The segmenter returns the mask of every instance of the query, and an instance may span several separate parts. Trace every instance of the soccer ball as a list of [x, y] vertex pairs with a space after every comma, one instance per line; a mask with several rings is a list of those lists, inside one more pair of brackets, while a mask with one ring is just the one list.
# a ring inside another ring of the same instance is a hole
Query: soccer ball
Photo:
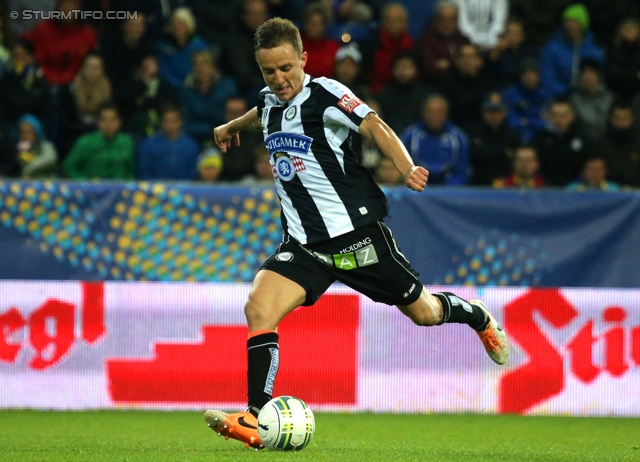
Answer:
[[281, 396], [272, 399], [262, 408], [258, 416], [258, 432], [264, 446], [272, 450], [301, 450], [308, 445], [313, 436], [315, 428], [314, 416], [311, 410], [303, 400], [292, 396]]

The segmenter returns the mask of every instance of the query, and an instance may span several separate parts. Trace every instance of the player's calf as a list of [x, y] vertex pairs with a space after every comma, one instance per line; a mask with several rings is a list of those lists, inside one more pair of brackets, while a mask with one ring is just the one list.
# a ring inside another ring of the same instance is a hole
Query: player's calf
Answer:
[[480, 338], [486, 351], [492, 360], [498, 364], [505, 364], [509, 355], [509, 346], [506, 334], [499, 324], [491, 314], [485, 304], [480, 300], [475, 300], [467, 301], [449, 292], [433, 293], [433, 295], [441, 301], [443, 314], [441, 323], [460, 323], [467, 324], [475, 330]]

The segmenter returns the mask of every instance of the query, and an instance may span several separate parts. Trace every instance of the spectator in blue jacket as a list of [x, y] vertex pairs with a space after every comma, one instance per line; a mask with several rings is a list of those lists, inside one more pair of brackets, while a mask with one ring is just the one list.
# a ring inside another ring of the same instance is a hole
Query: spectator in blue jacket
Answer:
[[175, 9], [171, 16], [169, 24], [169, 34], [157, 43], [157, 56], [161, 78], [166, 80], [176, 87], [179, 87], [191, 70], [192, 62], [192, 56], [196, 51], [208, 49], [207, 43], [196, 34], [196, 25], [194, 16], [189, 9], [185, 7]]
[[554, 96], [565, 96], [577, 82], [579, 77], [579, 63], [586, 58], [590, 58], [602, 63], [605, 58], [600, 48], [596, 45], [593, 34], [589, 28], [590, 19], [586, 7], [581, 4], [574, 4], [563, 10], [563, 27], [557, 31], [555, 37], [545, 45], [542, 55], [541, 72], [543, 86]]
[[507, 124], [514, 129], [518, 130], [524, 143], [530, 142], [535, 132], [545, 127], [544, 111], [552, 99], [550, 93], [540, 84], [540, 70], [539, 63], [534, 59], [527, 59], [522, 62], [520, 69], [520, 77], [519, 82], [507, 88], [503, 94], [503, 100], [507, 107]]
[[607, 192], [620, 190], [620, 186], [616, 183], [608, 180], [607, 159], [604, 155], [593, 154], [586, 159], [581, 175], [577, 179], [566, 186], [566, 189], [570, 191], [577, 191], [581, 192], [588, 191], [598, 191]]
[[429, 184], [436, 185], [464, 185], [468, 183], [470, 178], [469, 143], [465, 132], [448, 120], [448, 102], [444, 96], [437, 94], [431, 94], [425, 101], [422, 113], [422, 120], [411, 126], [402, 133], [401, 138], [416, 165], [424, 166], [429, 172]]
[[161, 131], [143, 141], [140, 147], [138, 157], [138, 178], [145, 180], [196, 180], [198, 176], [197, 167], [199, 152], [199, 146], [193, 139], [182, 131], [183, 122], [179, 108], [173, 105], [167, 105], [162, 108], [161, 115]]
[[180, 90], [180, 100], [185, 121], [185, 131], [201, 144], [212, 136], [213, 128], [225, 122], [225, 104], [228, 99], [239, 95], [238, 88], [232, 79], [223, 75], [218, 68], [212, 52], [200, 50], [193, 55], [193, 70]]

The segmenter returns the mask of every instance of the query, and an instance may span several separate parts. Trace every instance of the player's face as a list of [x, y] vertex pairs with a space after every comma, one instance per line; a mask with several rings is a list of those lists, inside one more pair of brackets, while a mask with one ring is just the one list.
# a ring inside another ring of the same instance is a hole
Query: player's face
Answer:
[[262, 73], [265, 83], [276, 96], [281, 100], [288, 101], [294, 98], [302, 89], [304, 81], [304, 69], [307, 59], [307, 53], [303, 52], [301, 57], [298, 57], [291, 44], [285, 43], [275, 48], [267, 49], [260, 49], [256, 54], [256, 59]]

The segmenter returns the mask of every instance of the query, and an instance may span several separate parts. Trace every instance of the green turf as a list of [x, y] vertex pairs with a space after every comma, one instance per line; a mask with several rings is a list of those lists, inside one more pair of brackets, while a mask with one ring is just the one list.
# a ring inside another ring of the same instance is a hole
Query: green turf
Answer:
[[189, 412], [99, 411], [95, 412], [49, 412], [0, 410], [0, 461], [102, 461], [271, 461], [420, 461], [425, 460], [448, 461], [640, 461], [640, 419], [450, 415], [330, 414], [316, 414], [316, 435], [309, 446], [300, 453], [278, 453], [265, 450], [257, 452], [246, 449], [236, 441], [225, 441], [206, 427], [201, 413]]

